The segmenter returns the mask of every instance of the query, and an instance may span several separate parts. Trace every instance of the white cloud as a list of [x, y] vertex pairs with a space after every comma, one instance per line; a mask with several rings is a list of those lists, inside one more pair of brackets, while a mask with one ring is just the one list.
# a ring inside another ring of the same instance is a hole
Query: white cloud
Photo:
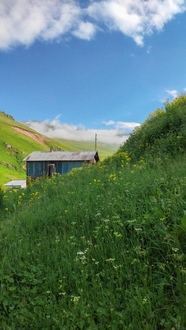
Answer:
[[143, 45], [143, 39], [146, 34], [152, 33], [154, 29], [159, 30], [163, 28], [164, 24], [170, 20], [177, 14], [185, 10], [185, 0], [152, 0], [148, 1], [138, 0], [111, 0], [105, 1], [95, 2], [95, 1], [91, 4], [87, 10], [91, 17], [93, 17], [98, 21], [104, 22], [107, 27], [111, 30], [119, 31], [128, 36], [133, 38], [138, 45]]
[[98, 136], [98, 142], [108, 144], [115, 144], [119, 146], [121, 144], [125, 141], [136, 126], [141, 125], [137, 123], [123, 122], [119, 122], [121, 121], [116, 122], [112, 120], [103, 123], [107, 126], [112, 125], [112, 129], [87, 129], [81, 125], [77, 126], [75, 125], [71, 125], [64, 123], [60, 123], [58, 115], [54, 120], [51, 121], [47, 120], [43, 122], [31, 121], [26, 122], [25, 124], [40, 133], [51, 138], [57, 139], [58, 138], [69, 140], [78, 141], [90, 141], [88, 142], [94, 141], [95, 135], [96, 133]]
[[90, 0], [88, 5], [81, 7], [80, 2], [76, 0], [0, 0], [0, 49], [5, 50], [20, 44], [27, 46], [31, 45], [36, 40], [50, 40], [59, 39], [64, 35], [69, 33], [79, 38], [90, 40], [95, 36], [96, 31], [106, 29], [118, 31], [132, 38], [139, 45], [143, 45], [144, 40], [144, 36], [151, 33], [155, 30], [161, 30], [168, 21], [172, 19], [177, 14], [182, 12], [186, 9], [184, 0], [151, 0], [147, 1], [141, 0], [101, 0], [103, 1]]
[[122, 130], [126, 133], [131, 133], [135, 128], [136, 127], [140, 125], [139, 123], [133, 122], [125, 122], [109, 120], [109, 121], [103, 123], [107, 126], [112, 126], [117, 130]]
[[73, 0], [69, 0], [68, 2], [59, 0], [39, 0], [41, 1], [33, 0], [0, 0], [0, 49], [7, 49], [14, 45], [21, 44], [28, 46], [33, 43], [36, 39], [51, 40], [58, 38], [72, 29], [76, 27], [81, 15], [81, 10]]
[[73, 35], [81, 39], [91, 40], [94, 36], [96, 32], [97, 29], [95, 25], [89, 22], [80, 22], [79, 26], [78, 27], [74, 32], [73, 30]]
[[174, 98], [176, 98], [178, 95], [178, 91], [176, 90], [166, 90], [166, 92]]
[[137, 44], [141, 45], [143, 42], [143, 38], [141, 34], [143, 30], [143, 13], [141, 13], [141, 8], [139, 7], [137, 2], [140, 2], [140, 6], [143, 1], [137, 1], [127, 0], [123, 1], [119, 0], [112, 0], [108, 1], [94, 2], [87, 10], [90, 16], [94, 18], [99, 21], [104, 22], [107, 27], [111, 30], [117, 30], [128, 36], [133, 37]]
[[148, 46], [150, 47], [147, 47], [147, 54], [150, 54], [152, 49], [152, 46]]
[[107, 126], [114, 125], [115, 125], [115, 121], [111, 120], [107, 121], [102, 122]]

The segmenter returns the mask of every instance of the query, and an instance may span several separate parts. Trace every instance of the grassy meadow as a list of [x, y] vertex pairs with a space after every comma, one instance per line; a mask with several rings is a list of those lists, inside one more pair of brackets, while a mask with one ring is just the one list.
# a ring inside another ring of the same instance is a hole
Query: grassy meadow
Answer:
[[[0, 322], [2, 330], [32, 329], [61, 330], [98, 330], [106, 329], [117, 330], [155, 330], [186, 329], [186, 158], [180, 127], [179, 138], [173, 139], [175, 154], [164, 147], [169, 143], [166, 139], [161, 140], [162, 150], [158, 139], [151, 144], [145, 140], [145, 134], [133, 132], [127, 143], [114, 155], [97, 164], [74, 170], [63, 176], [56, 175], [52, 178], [35, 182], [26, 189], [0, 190], [0, 279], [1, 283], [0, 300]], [[142, 144], [142, 140], [149, 144], [147, 150], [141, 151], [140, 155], [132, 153], [132, 143], [138, 151]], [[146, 132], [150, 132], [150, 124], [154, 130], [154, 121], [151, 119]], [[154, 114], [154, 119], [158, 128], [159, 122]], [[174, 103], [168, 107], [174, 108]], [[170, 111], [178, 112], [176, 108]]]

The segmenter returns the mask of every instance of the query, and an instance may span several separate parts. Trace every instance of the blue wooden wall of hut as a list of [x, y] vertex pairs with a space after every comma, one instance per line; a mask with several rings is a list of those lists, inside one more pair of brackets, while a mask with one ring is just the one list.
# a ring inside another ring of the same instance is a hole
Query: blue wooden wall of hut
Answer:
[[77, 161], [68, 161], [62, 162], [58, 161], [56, 162], [38, 161], [33, 161], [29, 162], [28, 160], [27, 165], [27, 176], [34, 177], [41, 177], [47, 175], [48, 169], [48, 165], [53, 164], [55, 164], [55, 172], [60, 174], [64, 174], [69, 172], [74, 168], [78, 168], [82, 167], [85, 162]]

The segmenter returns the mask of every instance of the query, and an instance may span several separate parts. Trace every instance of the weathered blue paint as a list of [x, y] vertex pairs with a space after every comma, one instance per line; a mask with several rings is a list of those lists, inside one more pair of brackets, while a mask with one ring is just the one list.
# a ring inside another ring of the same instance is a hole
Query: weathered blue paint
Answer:
[[40, 177], [48, 175], [48, 165], [53, 164], [54, 164], [55, 168], [55, 172], [60, 174], [64, 174], [71, 171], [74, 168], [78, 168], [82, 167], [85, 162], [62, 162], [46, 162], [35, 161], [31, 162], [27, 162], [27, 176], [34, 177]]
[[79, 168], [83, 166], [83, 164], [92, 164], [99, 161], [98, 151], [78, 151], [74, 152], [60, 151], [53, 151], [51, 152], [34, 152], [26, 157], [24, 160], [26, 163], [27, 173], [27, 177], [30, 177], [34, 179], [38, 177], [48, 176], [51, 177], [54, 172], [61, 174], [69, 173], [73, 168]]

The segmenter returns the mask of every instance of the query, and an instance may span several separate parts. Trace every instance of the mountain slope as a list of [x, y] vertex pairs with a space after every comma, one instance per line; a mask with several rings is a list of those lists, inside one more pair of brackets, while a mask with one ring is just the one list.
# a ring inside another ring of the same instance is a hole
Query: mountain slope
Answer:
[[119, 151], [128, 152], [130, 156], [134, 161], [139, 160], [143, 157], [158, 157], [162, 159], [167, 155], [174, 157], [179, 154], [186, 152], [186, 94], [180, 95], [171, 102], [165, 102], [165, 109], [157, 109], [152, 113], [148, 116], [146, 120], [140, 127], [136, 128], [129, 138], [119, 149]]
[[0, 185], [1, 185], [12, 179], [25, 179], [25, 165], [22, 161], [25, 156], [36, 150], [44, 151], [49, 150], [52, 145], [56, 149], [70, 150], [74, 150], [74, 149], [52, 139], [46, 137], [42, 135], [22, 124], [18, 122], [16, 122], [12, 116], [8, 115], [4, 112], [0, 112]]

